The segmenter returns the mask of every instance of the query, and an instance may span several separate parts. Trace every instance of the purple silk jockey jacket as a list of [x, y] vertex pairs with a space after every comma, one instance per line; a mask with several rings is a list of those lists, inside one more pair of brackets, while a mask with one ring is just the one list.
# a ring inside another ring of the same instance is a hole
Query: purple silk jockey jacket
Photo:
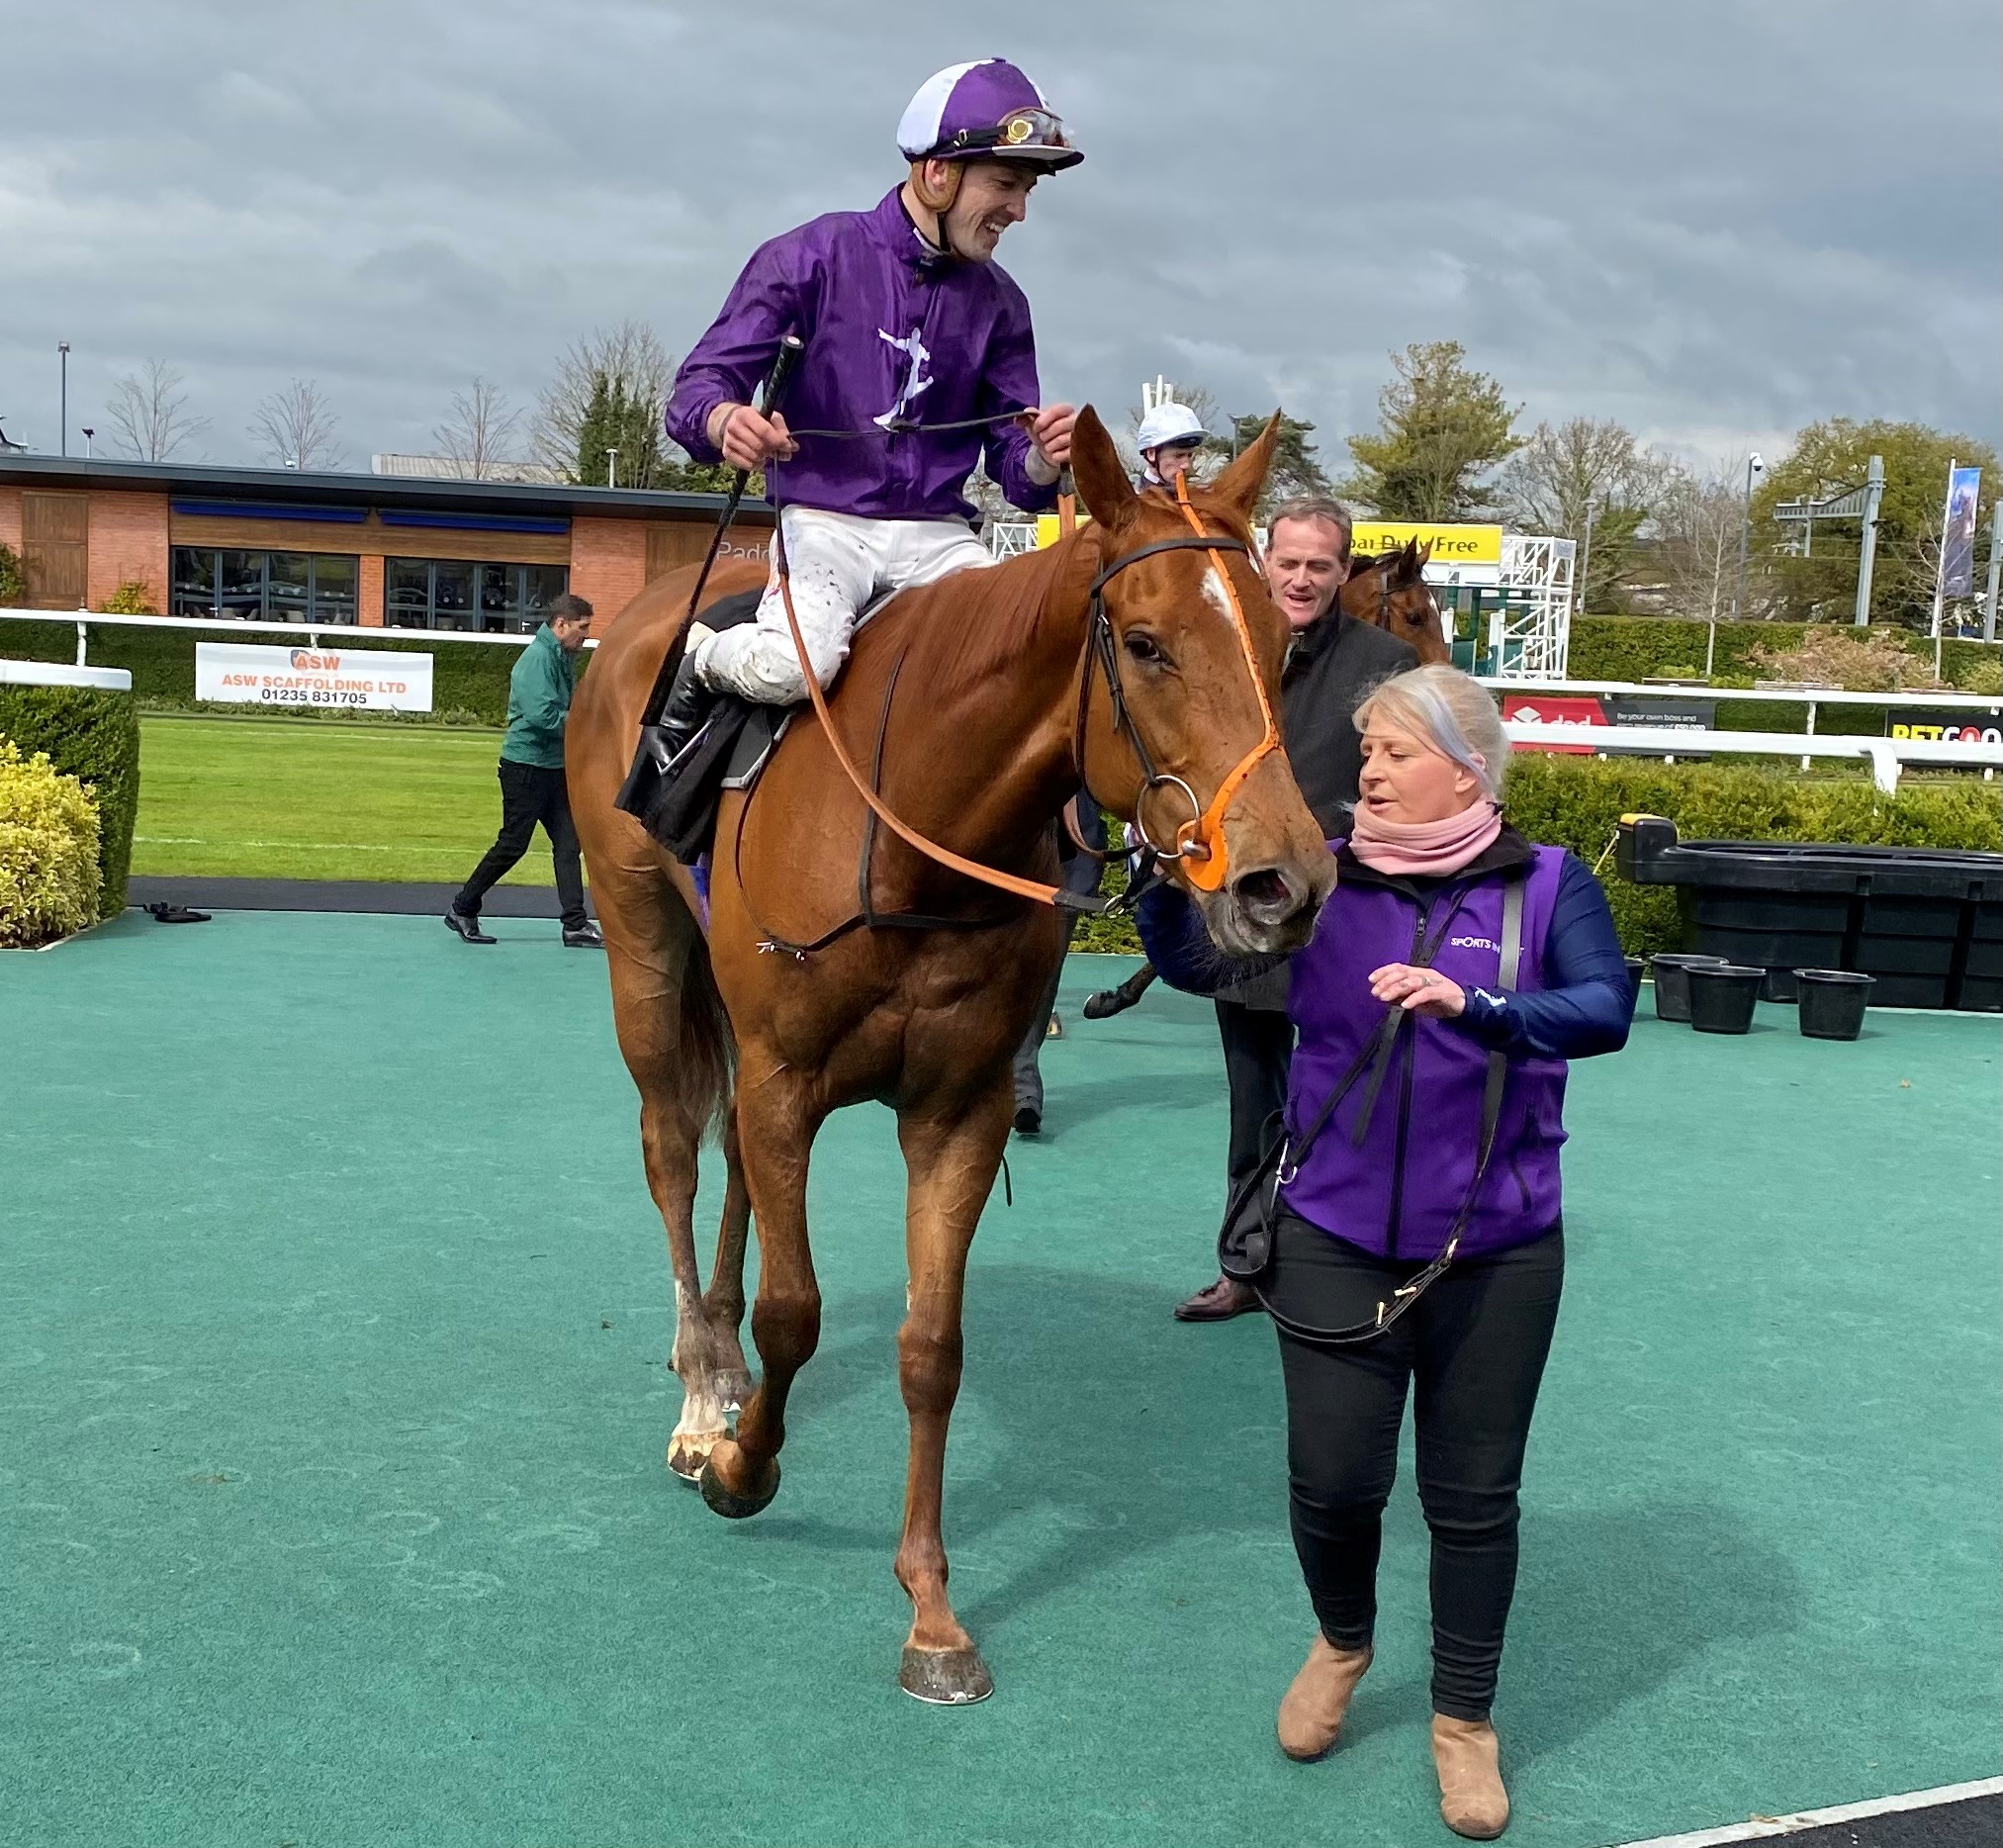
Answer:
[[[1479, 1042], [1446, 1023], [1413, 1015], [1399, 1037], [1358, 1141], [1373, 1074], [1366, 1071], [1352, 1084], [1281, 1197], [1299, 1217], [1376, 1255], [1425, 1262], [1438, 1255], [1475, 1179], [1489, 1055]], [[1392, 886], [1343, 879], [1310, 945], [1292, 959], [1290, 1012], [1298, 1028], [1286, 1115], [1290, 1137], [1304, 1132], [1381, 1026], [1386, 1007], [1370, 995], [1369, 973], [1382, 966], [1412, 961], [1417, 937], [1446, 932], [1431, 965], [1465, 988], [1499, 986], [1504, 880], [1492, 876], [1435, 891], [1423, 910]], [[1558, 1223], [1566, 1063], [1558, 1058], [1511, 1056], [1491, 1162], [1457, 1249], [1464, 1257], [1526, 1243]], [[1538, 846], [1526, 871], [1517, 990], [1543, 986], [1540, 952], [1549, 931], [1564, 853]]]
[[1011, 421], [941, 431], [890, 431], [890, 419], [935, 425], [1013, 413], [1040, 404], [1032, 323], [1025, 295], [1001, 268], [942, 257], [921, 238], [894, 190], [872, 212], [826, 215], [765, 243], [750, 259], [717, 318], [680, 367], [665, 413], [666, 432], [699, 461], [720, 459], [704, 428], [717, 404], [753, 402], [785, 333], [797, 333], [806, 345], [779, 409], [792, 430], [871, 431], [864, 436], [800, 438], [798, 457], [772, 470], [774, 496], [785, 503], [877, 519], [976, 519], [963, 486], [984, 450], [987, 472], [1014, 506], [1035, 512], [1055, 506], [1056, 487], [1037, 485], [1026, 473], [1030, 435]]

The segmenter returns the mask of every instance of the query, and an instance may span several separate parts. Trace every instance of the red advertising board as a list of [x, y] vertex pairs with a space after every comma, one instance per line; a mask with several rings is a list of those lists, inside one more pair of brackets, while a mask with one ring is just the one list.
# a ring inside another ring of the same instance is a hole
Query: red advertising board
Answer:
[[1502, 717], [1507, 721], [1550, 725], [1555, 735], [1551, 743], [1515, 741], [1512, 749], [1591, 755], [1597, 746], [1558, 741], [1566, 730], [1578, 727], [1606, 727], [1609, 723], [1599, 700], [1593, 696], [1507, 694], [1502, 703]]

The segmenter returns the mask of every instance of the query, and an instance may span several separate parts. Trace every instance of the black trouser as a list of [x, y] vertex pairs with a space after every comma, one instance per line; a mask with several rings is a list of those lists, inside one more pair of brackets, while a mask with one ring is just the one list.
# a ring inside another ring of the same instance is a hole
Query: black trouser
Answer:
[[[1061, 957], [1047, 981], [1037, 1012], [1013, 1059], [1014, 1102], [1018, 1110], [1028, 1108], [1041, 1117], [1044, 1105], [1044, 1088], [1040, 1066], [1041, 1055], [1054, 1010], [1064, 970], [1064, 963]], [[1076, 926], [1075, 916], [1066, 921], [1065, 936], [1066, 953]]]
[[[1348, 1347], [1320, 1346], [1280, 1335], [1288, 1414], [1292, 1532], [1321, 1631], [1337, 1648], [1360, 1649], [1373, 1638], [1381, 1516], [1394, 1481], [1408, 1380], [1415, 1379], [1416, 1476], [1430, 1538], [1434, 1711], [1471, 1721], [1486, 1717], [1494, 1697], [1517, 1564], [1518, 1490], [1528, 1429], [1557, 1315], [1564, 1268], [1562, 1228], [1555, 1228], [1525, 1246], [1453, 1263], [1382, 1337]], [[1384, 1262], [1284, 1213], [1268, 1295], [1281, 1314], [1320, 1328], [1340, 1328], [1371, 1320], [1377, 1303], [1421, 1266]]]
[[486, 892], [523, 858], [530, 846], [535, 828], [540, 822], [550, 842], [563, 928], [576, 931], [587, 924], [579, 843], [568, 802], [564, 771], [501, 759], [498, 769], [502, 800], [502, 823], [497, 839], [452, 903], [454, 910], [464, 917], [478, 918]]
[[1283, 1010], [1256, 1009], [1220, 997], [1215, 1005], [1225, 1058], [1229, 1100], [1229, 1128], [1227, 1200], [1257, 1165], [1262, 1152], [1264, 1129], [1270, 1117], [1285, 1107], [1295, 1030], [1289, 1017]]

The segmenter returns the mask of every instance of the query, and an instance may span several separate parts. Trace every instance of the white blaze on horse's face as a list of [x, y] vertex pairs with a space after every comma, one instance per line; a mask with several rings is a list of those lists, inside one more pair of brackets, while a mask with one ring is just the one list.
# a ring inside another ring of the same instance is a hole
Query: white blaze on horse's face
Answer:
[[1231, 606], [1228, 592], [1217, 568], [1211, 565], [1204, 572], [1203, 585], [1206, 600], [1228, 623], [1233, 621]]

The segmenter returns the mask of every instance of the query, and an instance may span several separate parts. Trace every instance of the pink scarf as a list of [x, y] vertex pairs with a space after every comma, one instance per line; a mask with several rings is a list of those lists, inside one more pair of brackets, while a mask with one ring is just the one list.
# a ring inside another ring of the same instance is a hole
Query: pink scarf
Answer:
[[1497, 840], [1502, 824], [1499, 807], [1492, 801], [1482, 800], [1461, 812], [1436, 821], [1409, 824], [1373, 818], [1360, 802], [1356, 810], [1349, 843], [1358, 860], [1374, 870], [1389, 875], [1447, 876], [1462, 870]]

